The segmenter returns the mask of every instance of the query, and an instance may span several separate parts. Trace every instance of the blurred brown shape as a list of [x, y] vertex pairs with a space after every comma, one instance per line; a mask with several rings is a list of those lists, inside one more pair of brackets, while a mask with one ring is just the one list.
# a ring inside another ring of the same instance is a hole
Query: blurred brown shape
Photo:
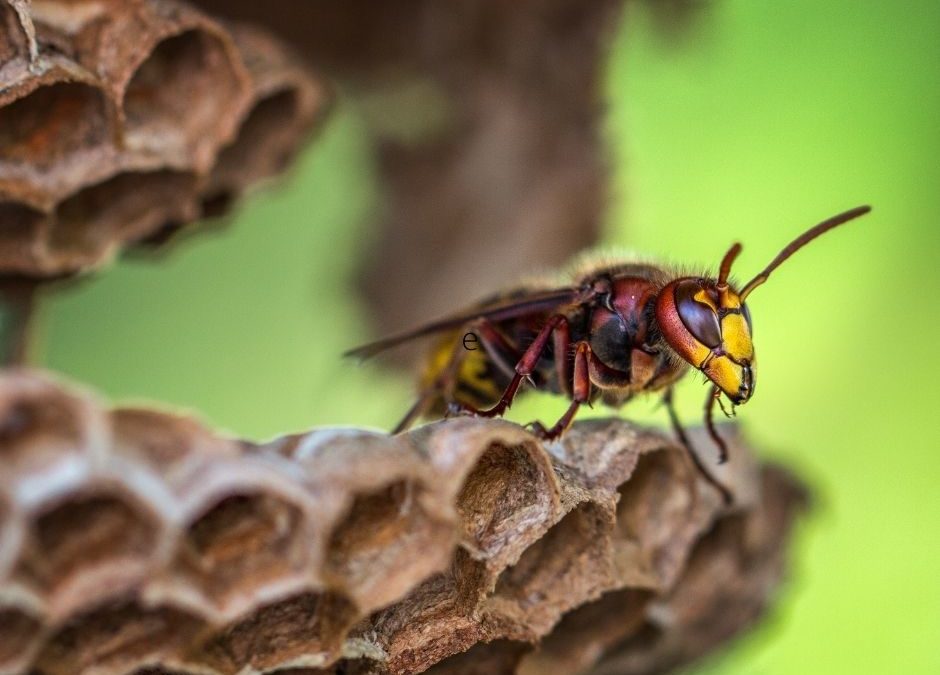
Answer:
[[[0, 4], [0, 30], [5, 32], [0, 48], [0, 274], [55, 278], [99, 266], [128, 244], [154, 239], [203, 215], [203, 203], [218, 205], [222, 192], [227, 203], [251, 184], [282, 169], [327, 104], [326, 88], [275, 40], [253, 28], [223, 26], [184, 3], [171, 0], [37, 0], [31, 3]], [[31, 57], [28, 37], [34, 27], [39, 51]]]
[[664, 672], [713, 650], [755, 623], [780, 581], [790, 525], [806, 498], [797, 482], [778, 468], [759, 467], [739, 439], [733, 438], [730, 464], [717, 469], [737, 498], [731, 510], [696, 472], [684, 451], [659, 433], [613, 419], [578, 422], [563, 441], [547, 446], [509, 422], [463, 418], [441, 421], [395, 437], [353, 429], [321, 429], [259, 445], [220, 437], [189, 418], [143, 409], [105, 410], [93, 397], [26, 370], [0, 376], [0, 671], [19, 673], [268, 673], [499, 673]]
[[312, 3], [235, 0], [197, 0], [216, 13], [267, 24], [294, 43], [313, 62], [340, 81], [365, 114], [377, 155], [383, 196], [379, 229], [360, 270], [376, 330], [385, 332], [426, 320], [542, 269], [555, 267], [597, 240], [606, 200], [607, 169], [601, 130], [603, 77], [607, 43], [618, 23], [622, 0], [583, 2], [576, 0], [459, 0], [441, 3], [435, 0], [323, 0]]

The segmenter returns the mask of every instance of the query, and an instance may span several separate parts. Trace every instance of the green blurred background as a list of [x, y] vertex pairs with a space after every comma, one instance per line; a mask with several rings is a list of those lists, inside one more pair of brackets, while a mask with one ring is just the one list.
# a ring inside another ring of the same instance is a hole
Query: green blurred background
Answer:
[[[781, 269], [751, 300], [759, 362], [759, 394], [739, 414], [748, 434], [769, 456], [788, 463], [813, 484], [819, 498], [814, 517], [800, 530], [791, 581], [767, 624], [695, 671], [707, 673], [940, 673], [940, 446], [936, 429], [940, 271], [940, 3], [930, 0], [890, 3], [718, 0], [694, 5], [683, 31], [664, 30], [650, 5], [631, 4], [614, 43], [607, 78], [609, 146], [614, 166], [614, 196], [604, 239], [671, 260], [715, 265], [732, 240], [746, 243], [737, 274], [746, 278], [769, 261], [792, 236], [827, 216], [864, 202], [874, 205], [874, 213], [816, 242]], [[377, 365], [357, 368], [337, 358], [342, 349], [368, 338], [368, 318], [354, 291], [353, 271], [372, 231], [366, 218], [377, 198], [372, 159], [357, 112], [341, 105], [322, 138], [306, 152], [285, 185], [249, 200], [228, 229], [194, 238], [161, 260], [126, 259], [97, 279], [66, 288], [43, 303], [36, 360], [121, 401], [153, 401], [194, 410], [214, 425], [257, 439], [321, 424], [391, 425], [411, 400], [410, 381]], [[678, 393], [684, 418], [697, 422], [705, 392], [692, 377]], [[513, 411], [516, 419], [551, 418], [563, 403], [535, 396]], [[641, 403], [624, 414], [662, 425], [662, 412]]]

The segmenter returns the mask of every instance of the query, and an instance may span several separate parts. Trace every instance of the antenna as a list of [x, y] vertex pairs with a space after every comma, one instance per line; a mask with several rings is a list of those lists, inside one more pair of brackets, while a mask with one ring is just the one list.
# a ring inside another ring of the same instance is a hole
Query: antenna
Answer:
[[[832, 217], [822, 222], [805, 232], [794, 240], [780, 252], [768, 266], [748, 283], [739, 294], [742, 302], [757, 287], [766, 282], [772, 272], [797, 251], [819, 236], [836, 227], [861, 216], [871, 211], [871, 206], [864, 205], [849, 210]], [[727, 260], [734, 248], [733, 246], [724, 259]], [[724, 269], [725, 260], [722, 262], [722, 269]]]
[[729, 288], [727, 281], [732, 264], [742, 250], [742, 245], [736, 242], [726, 253], [721, 262], [718, 280], [715, 288], [719, 294], [721, 306], [727, 305], [727, 299]]

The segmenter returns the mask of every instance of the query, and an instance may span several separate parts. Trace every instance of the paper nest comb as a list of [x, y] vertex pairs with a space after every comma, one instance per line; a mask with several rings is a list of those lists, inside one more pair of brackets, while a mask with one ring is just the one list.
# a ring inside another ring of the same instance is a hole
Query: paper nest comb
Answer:
[[220, 24], [185, 3], [163, 0], [0, 0], [0, 274], [43, 278], [67, 275], [98, 266], [129, 244], [155, 239], [206, 214], [213, 215], [251, 184], [284, 168], [298, 144], [326, 109], [328, 97], [324, 83], [310, 73], [275, 39], [253, 27]]
[[[757, 621], [782, 576], [789, 528], [806, 495], [786, 471], [758, 464], [736, 438], [730, 465], [716, 471], [737, 497], [729, 510], [695, 471], [685, 451], [660, 433], [611, 419], [578, 423], [562, 441], [547, 447], [513, 423], [463, 418], [439, 422], [400, 436], [353, 429], [322, 429], [260, 445], [224, 437], [183, 416], [142, 409], [107, 410], [92, 396], [29, 370], [0, 373], [0, 673], [64, 674], [435, 673], [662, 673], [711, 651]], [[251, 26], [217, 22], [183, 2], [154, 0], [0, 0], [0, 277], [54, 278], [96, 268], [127, 246], [154, 242], [201, 215], [216, 215], [245, 188], [280, 170], [326, 109], [329, 92], [278, 41]]]
[[0, 672], [58, 675], [81, 673], [420, 673], [655, 673], [699, 657], [755, 622], [781, 577], [790, 524], [806, 498], [799, 484], [779, 468], [759, 465], [736, 437], [729, 464], [716, 470], [736, 495], [730, 510], [693, 469], [687, 456], [669, 437], [614, 419], [577, 423], [561, 442], [547, 446], [509, 422], [461, 418], [438, 422], [399, 436], [354, 429], [321, 429], [259, 445], [218, 436], [190, 418], [142, 409], [106, 410], [92, 397], [30, 370], [0, 375]]

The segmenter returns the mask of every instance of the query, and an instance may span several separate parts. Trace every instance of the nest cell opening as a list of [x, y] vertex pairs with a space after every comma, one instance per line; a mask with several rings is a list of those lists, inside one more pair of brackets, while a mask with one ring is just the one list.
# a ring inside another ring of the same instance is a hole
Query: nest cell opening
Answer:
[[4, 672], [19, 671], [26, 665], [25, 661], [29, 658], [35, 648], [40, 637], [42, 624], [39, 619], [26, 613], [20, 609], [9, 607], [0, 607], [0, 669]]
[[42, 243], [44, 214], [25, 205], [13, 202], [0, 202], [0, 270], [7, 272], [29, 273], [34, 271], [34, 259]]
[[[75, 496], [50, 508], [35, 518], [30, 531], [30, 541], [18, 567], [21, 572], [49, 591], [79, 582], [84, 574], [88, 574], [108, 565], [107, 575], [132, 573], [139, 577], [147, 566], [158, 537], [158, 525], [150, 514], [145, 514], [141, 507], [131, 505], [123, 498], [108, 492]], [[100, 595], [101, 576], [89, 577], [89, 584], [99, 589], [95, 595]], [[114, 592], [121, 585], [116, 583], [107, 591]], [[135, 568], [128, 564], [132, 561], [139, 563]], [[128, 584], [134, 579], [125, 579]]]
[[518, 671], [520, 675], [533, 675], [556, 670], [566, 672], [584, 672], [613, 646], [639, 630], [644, 624], [648, 606], [654, 595], [648, 591], [632, 589], [622, 589], [605, 593], [598, 599], [576, 608], [565, 614], [549, 634], [542, 639], [538, 650], [526, 656]]
[[507, 446], [493, 444], [483, 453], [466, 479], [457, 499], [457, 507], [463, 531], [463, 543], [473, 551], [490, 557], [496, 554], [521, 533], [517, 529], [520, 524], [537, 517], [540, 510], [546, 518], [551, 507], [551, 501], [547, 477], [524, 446]]
[[94, 260], [118, 244], [138, 239], [157, 229], [168, 220], [175, 218], [188, 220], [193, 214], [196, 179], [192, 173], [167, 170], [148, 172], [129, 172], [121, 173], [105, 181], [85, 188], [60, 204], [49, 237], [49, 245], [52, 250], [63, 255], [71, 255]]
[[192, 437], [194, 425], [181, 418], [175, 418], [165, 414], [143, 409], [120, 409], [112, 412], [111, 417], [116, 446], [122, 454], [128, 454], [140, 459], [156, 467], [168, 467], [187, 456], [193, 443]]
[[525, 653], [532, 650], [532, 646], [525, 643], [499, 639], [491, 642], [478, 643], [465, 651], [451, 656], [430, 667], [426, 672], [427, 675], [486, 675], [515, 673], [517, 665]]
[[35, 671], [50, 675], [72, 675], [92, 669], [96, 672], [130, 672], [141, 663], [153, 663], [179, 654], [204, 628], [203, 620], [179, 609], [167, 606], [145, 607], [131, 600], [110, 603], [75, 617], [58, 630], [43, 646], [34, 663]]
[[[243, 184], [252, 179], [263, 178], [279, 172], [287, 166], [291, 158], [296, 134], [295, 130], [300, 110], [299, 92], [292, 88], [281, 90], [261, 99], [254, 105], [239, 131], [235, 141], [224, 149], [220, 155], [218, 164], [222, 174], [244, 173]], [[250, 171], [257, 175], [247, 175]]]
[[[605, 652], [596, 664], [595, 671], [606, 675], [623, 672], [624, 668], [618, 663], [621, 653], [629, 658], [630, 654], [639, 655], [654, 652], [664, 641], [670, 639], [666, 628], [649, 621], [644, 621], [633, 633], [616, 643]], [[648, 668], [638, 672], [657, 672]], [[644, 665], [649, 665], [644, 661], [640, 661], [640, 668]], [[663, 672], [661, 664], [659, 672]]]
[[111, 122], [105, 95], [99, 90], [87, 84], [75, 82], [60, 82], [42, 86], [27, 95], [0, 109], [0, 163], [35, 166], [41, 170], [50, 167], [67, 156], [109, 142], [111, 135]]
[[297, 506], [277, 497], [261, 493], [228, 495], [210, 506], [186, 529], [181, 563], [189, 574], [194, 576], [205, 592], [221, 605], [229, 595], [246, 594], [270, 581], [277, 580], [300, 566], [304, 550], [308, 543], [303, 540], [302, 513]]
[[128, 144], [135, 148], [146, 147], [160, 151], [168, 145], [188, 146], [218, 141], [219, 121], [230, 118], [235, 110], [241, 87], [235, 66], [220, 39], [202, 30], [194, 29], [169, 38], [158, 43], [146, 60], [138, 67], [125, 92], [124, 103]]
[[60, 453], [75, 454], [85, 445], [85, 430], [82, 420], [82, 411], [77, 409], [72, 401], [58, 391], [42, 391], [21, 392], [0, 400], [0, 465], [5, 465], [2, 470], [7, 471], [9, 465], [41, 466]]
[[356, 616], [351, 603], [341, 596], [306, 592], [260, 607], [248, 616], [217, 632], [216, 636], [202, 648], [199, 659], [215, 671], [228, 673], [241, 672], [267, 672], [285, 664], [298, 663], [303, 657], [312, 658], [330, 653], [338, 647]]
[[326, 577], [370, 607], [379, 606], [392, 601], [444, 565], [451, 552], [450, 528], [431, 519], [419, 504], [418, 487], [408, 481], [399, 481], [379, 490], [357, 495], [348, 512], [331, 534], [325, 559]]
[[237, 194], [232, 190], [227, 187], [215, 188], [202, 199], [200, 205], [201, 213], [201, 217], [206, 218], [218, 218], [223, 216], [231, 210], [232, 206], [237, 198]]
[[619, 488], [620, 496], [617, 511], [617, 538], [622, 546], [627, 545], [628, 555], [638, 554], [642, 559], [635, 562], [660, 573], [674, 566], [670, 557], [675, 551], [676, 524], [684, 522], [694, 505], [695, 477], [690, 466], [678, 452], [662, 450], [642, 455], [630, 480]]
[[599, 590], [604, 583], [610, 583], [608, 564], [610, 517], [596, 504], [585, 502], [574, 509], [524, 552], [516, 564], [503, 571], [497, 580], [495, 593], [498, 598], [509, 600], [524, 612], [534, 607], [554, 606], [559, 611], [566, 611], [573, 599], [591, 595]]

